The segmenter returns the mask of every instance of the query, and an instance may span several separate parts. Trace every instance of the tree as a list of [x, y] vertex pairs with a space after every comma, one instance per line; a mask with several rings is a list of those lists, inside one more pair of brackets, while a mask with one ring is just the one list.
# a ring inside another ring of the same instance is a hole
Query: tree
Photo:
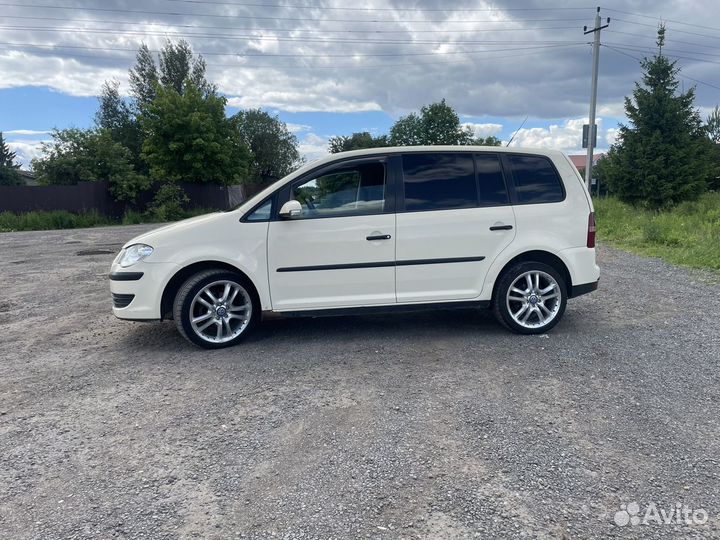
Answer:
[[131, 205], [135, 203], [139, 194], [150, 186], [147, 177], [136, 172], [132, 163], [132, 156], [129, 150], [114, 140], [108, 130], [83, 130], [72, 128], [64, 130], [53, 130], [51, 142], [42, 144], [43, 157], [32, 161], [32, 165], [40, 184], [47, 185], [58, 184], [62, 185], [75, 184], [81, 181], [109, 181], [109, 188], [115, 200]]
[[159, 53], [159, 80], [161, 85], [166, 88], [172, 88], [182, 94], [188, 84], [200, 90], [205, 95], [216, 94], [216, 88], [214, 84], [209, 83], [205, 77], [206, 69], [205, 61], [201, 55], [194, 57], [191, 47], [187, 41], [181, 39], [176, 45], [169, 41]]
[[390, 144], [394, 146], [435, 145], [468, 145], [476, 142], [471, 129], [462, 127], [458, 116], [454, 109], [446, 103], [444, 99], [440, 102], [421, 107], [420, 114], [412, 113], [399, 119], [391, 128], [389, 139]]
[[119, 82], [114, 80], [104, 82], [99, 99], [100, 105], [95, 117], [96, 128], [108, 131], [113, 140], [121, 144], [131, 152], [134, 166], [140, 172], [147, 173], [147, 167], [141, 158], [142, 136], [139, 124], [131, 106], [119, 95]]
[[356, 132], [349, 136], [340, 136], [332, 137], [329, 141], [329, 149], [330, 153], [337, 153], [347, 151], [363, 149], [384, 147], [388, 146], [388, 137], [385, 135], [374, 137], [370, 132]]
[[492, 136], [484, 137], [479, 137], [475, 138], [471, 144], [475, 145], [484, 146], [500, 146], [502, 143], [502, 141], [496, 137]]
[[158, 70], [152, 55], [147, 45], [143, 43], [140, 47], [136, 56], [136, 64], [129, 72], [129, 77], [131, 89], [131, 93], [135, 100], [136, 109], [141, 110], [155, 98], [158, 81]]
[[716, 106], [713, 111], [708, 117], [706, 123], [706, 131], [710, 139], [714, 144], [714, 153], [716, 166], [715, 169], [715, 173], [709, 181], [709, 188], [715, 191], [720, 191], [720, 106]]
[[188, 85], [200, 90], [203, 95], [216, 94], [216, 87], [206, 79], [206, 65], [202, 56], [195, 57], [188, 42], [181, 39], [176, 45], [168, 40], [158, 55], [157, 64], [147, 45], [143, 43], [140, 48], [136, 57], [136, 63], [129, 73], [131, 91], [138, 112], [142, 112], [156, 97], [158, 85], [164, 88], [171, 88], [180, 94], [184, 93]]
[[0, 132], [0, 185], [22, 185], [24, 182], [18, 173], [19, 165], [15, 163], [16, 157], [16, 153], [10, 150], [3, 137], [2, 132]]
[[630, 125], [620, 125], [618, 141], [611, 149], [605, 158], [603, 174], [610, 190], [623, 200], [632, 204], [646, 206], [655, 210], [674, 205], [681, 201], [695, 198], [704, 191], [717, 166], [713, 161], [711, 143], [706, 135], [698, 111], [694, 108], [695, 88], [683, 93], [677, 93], [679, 85], [678, 77], [679, 68], [661, 53], [665, 37], [665, 28], [661, 26], [658, 32], [658, 53], [650, 59], [646, 58], [640, 63], [644, 71], [641, 83], [636, 83], [632, 98], [625, 97], [625, 109]]
[[706, 129], [708, 136], [713, 143], [720, 144], [720, 106], [716, 105], [715, 109], [711, 112], [707, 119], [706, 124]]
[[204, 95], [203, 91], [191, 83], [186, 83], [184, 93], [180, 94], [175, 88], [158, 86], [156, 97], [147, 107], [140, 120], [145, 138], [143, 145], [142, 156], [149, 165], [152, 178], [163, 181], [180, 181], [229, 185], [244, 182], [247, 178], [251, 156], [248, 148], [230, 119], [225, 116], [226, 98], [214, 94]]
[[233, 116], [232, 120], [242, 139], [252, 153], [252, 157], [247, 180], [248, 192], [251, 193], [259, 190], [276, 179], [283, 177], [296, 168], [300, 161], [297, 137], [288, 130], [286, 124], [277, 117], [258, 109], [243, 110]]

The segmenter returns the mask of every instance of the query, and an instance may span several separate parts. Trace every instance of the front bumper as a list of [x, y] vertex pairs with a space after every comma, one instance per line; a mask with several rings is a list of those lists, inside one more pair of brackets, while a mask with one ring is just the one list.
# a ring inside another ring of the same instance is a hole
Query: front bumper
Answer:
[[161, 305], [162, 295], [166, 285], [179, 268], [175, 263], [150, 263], [142, 261], [126, 269], [114, 264], [109, 275], [110, 283], [110, 290], [113, 301], [113, 313], [117, 318], [133, 320], [157, 320], [161, 318]]

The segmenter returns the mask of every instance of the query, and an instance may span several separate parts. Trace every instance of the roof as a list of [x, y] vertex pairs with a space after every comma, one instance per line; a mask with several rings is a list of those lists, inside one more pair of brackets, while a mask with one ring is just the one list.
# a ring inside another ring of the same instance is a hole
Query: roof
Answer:
[[[582, 154], [580, 155], [570, 155], [568, 156], [574, 165], [578, 168], [585, 168], [587, 161], [587, 154]], [[595, 165], [599, 159], [605, 155], [602, 153], [598, 153], [593, 155], [593, 165]]]

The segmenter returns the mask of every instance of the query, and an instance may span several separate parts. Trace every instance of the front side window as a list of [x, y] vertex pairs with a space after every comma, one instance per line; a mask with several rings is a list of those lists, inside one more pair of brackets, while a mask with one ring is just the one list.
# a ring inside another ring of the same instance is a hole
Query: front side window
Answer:
[[259, 206], [251, 213], [246, 217], [246, 221], [254, 222], [269, 221], [271, 217], [272, 205], [272, 199], [269, 199], [263, 203]]
[[383, 163], [376, 162], [355, 165], [339, 168], [304, 182], [293, 187], [291, 197], [301, 203], [303, 211], [301, 218], [379, 213], [383, 211], [385, 198], [385, 167]]
[[555, 169], [548, 158], [541, 156], [510, 154], [508, 158], [519, 204], [526, 204], [556, 202], [563, 200], [563, 192], [560, 179]]
[[410, 153], [403, 156], [403, 166], [405, 207], [406, 211], [438, 210], [476, 207], [478, 203], [478, 196], [474, 170], [473, 156], [469, 153]]

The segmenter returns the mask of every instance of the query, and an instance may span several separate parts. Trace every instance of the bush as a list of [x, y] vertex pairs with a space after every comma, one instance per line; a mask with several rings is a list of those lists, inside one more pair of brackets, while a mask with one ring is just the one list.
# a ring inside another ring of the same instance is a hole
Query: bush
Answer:
[[187, 214], [183, 207], [189, 200], [182, 188], [174, 184], [165, 184], [157, 192], [150, 207], [150, 214], [157, 218], [158, 221], [175, 221], [184, 218]]

